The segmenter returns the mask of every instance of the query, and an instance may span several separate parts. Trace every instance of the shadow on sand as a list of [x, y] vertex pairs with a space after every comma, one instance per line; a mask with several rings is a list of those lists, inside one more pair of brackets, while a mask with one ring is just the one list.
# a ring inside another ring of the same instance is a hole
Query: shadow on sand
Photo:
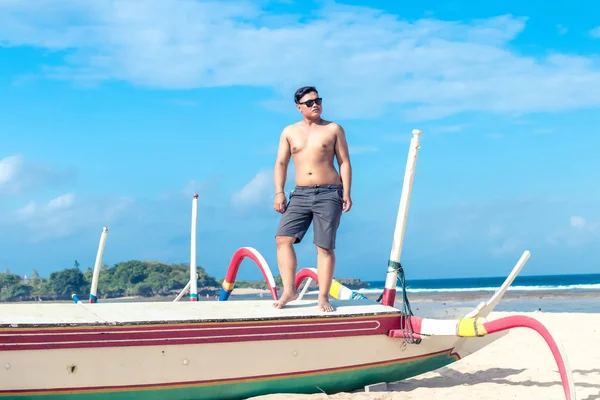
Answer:
[[[547, 382], [539, 382], [534, 380], [518, 381], [512, 381], [506, 378], [523, 372], [527, 369], [494, 368], [483, 371], [471, 373], [465, 373], [457, 371], [447, 367], [434, 371], [439, 375], [434, 377], [421, 379], [412, 379], [388, 384], [388, 390], [394, 391], [409, 392], [420, 387], [437, 388], [446, 388], [456, 386], [461, 386], [467, 384], [472, 385], [482, 383], [493, 383], [501, 385], [505, 385], [531, 387], [549, 387], [556, 386], [563, 387], [560, 379], [555, 381]], [[577, 379], [578, 375], [585, 376], [596, 374], [600, 374], [600, 368], [585, 370], [577, 369], [572, 371], [576, 388], [597, 389], [599, 393], [590, 395], [582, 400], [600, 400], [600, 383], [594, 384], [583, 382]]]

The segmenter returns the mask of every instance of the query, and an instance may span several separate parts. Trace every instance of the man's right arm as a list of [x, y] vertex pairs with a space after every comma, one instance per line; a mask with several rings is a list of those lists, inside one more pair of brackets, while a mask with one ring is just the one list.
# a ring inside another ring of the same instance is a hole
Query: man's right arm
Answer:
[[287, 139], [287, 128], [285, 128], [281, 134], [279, 138], [279, 147], [277, 150], [277, 158], [275, 161], [275, 194], [282, 192], [285, 186], [285, 179], [287, 174], [287, 170], [291, 155], [290, 150], [290, 146]]
[[282, 213], [285, 206], [285, 197], [284, 190], [289, 162], [291, 155], [287, 136], [288, 134], [288, 129], [286, 128], [281, 132], [274, 170], [275, 198], [275, 210]]

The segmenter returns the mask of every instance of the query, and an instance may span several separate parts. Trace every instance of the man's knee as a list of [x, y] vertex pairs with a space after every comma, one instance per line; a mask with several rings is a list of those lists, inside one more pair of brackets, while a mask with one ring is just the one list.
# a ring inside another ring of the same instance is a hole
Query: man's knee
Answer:
[[279, 248], [293, 245], [297, 239], [296, 237], [290, 236], [276, 236], [275, 240], [277, 248]]
[[329, 257], [334, 257], [335, 255], [335, 249], [332, 247], [329, 248], [316, 245], [316, 247], [318, 255]]
[[318, 254], [323, 255], [333, 255], [336, 245], [336, 237], [335, 232], [332, 233], [325, 230], [316, 230], [313, 242], [317, 248]]

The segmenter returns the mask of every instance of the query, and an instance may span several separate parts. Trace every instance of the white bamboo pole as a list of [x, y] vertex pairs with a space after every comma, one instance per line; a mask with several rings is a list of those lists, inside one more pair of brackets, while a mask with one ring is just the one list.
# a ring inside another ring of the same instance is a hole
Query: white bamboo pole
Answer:
[[198, 301], [197, 282], [196, 246], [197, 244], [197, 216], [198, 198], [198, 194], [194, 194], [193, 199], [192, 209], [191, 232], [190, 264], [190, 301]]
[[187, 291], [188, 290], [190, 286], [192, 281], [190, 280], [173, 301], [174, 302], [176, 302], [180, 300]]
[[308, 289], [314, 279], [310, 278], [311, 277], [307, 278], [306, 282], [297, 300], [301, 300], [304, 296], [308, 290]]
[[102, 260], [104, 250], [108, 231], [108, 227], [103, 227], [96, 258], [93, 272], [93, 276], [91, 286], [89, 298], [89, 303], [97, 303], [97, 291], [99, 276]]
[[412, 133], [413, 137], [410, 142], [409, 151], [406, 164], [404, 179], [397, 217], [388, 267], [383, 295], [382, 304], [390, 306], [394, 305], [398, 272], [394, 266], [400, 263], [401, 254], [411, 193], [416, 164], [420, 142], [421, 130], [413, 129]]

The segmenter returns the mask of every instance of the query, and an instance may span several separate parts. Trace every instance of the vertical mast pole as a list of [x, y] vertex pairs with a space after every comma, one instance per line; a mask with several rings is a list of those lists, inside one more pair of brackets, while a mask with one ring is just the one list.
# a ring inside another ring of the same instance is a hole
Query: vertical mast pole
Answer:
[[102, 259], [106, 241], [108, 231], [108, 227], [103, 227], [103, 231], [102, 231], [96, 258], [94, 267], [92, 280], [89, 297], [89, 303], [97, 303], [97, 290], [99, 278], [99, 275], [102, 263]]
[[409, 152], [406, 164], [404, 179], [398, 211], [393, 240], [382, 299], [382, 304], [394, 307], [396, 292], [396, 285], [398, 274], [400, 267], [400, 259], [406, 224], [411, 192], [420, 142], [421, 130], [413, 129], [412, 133], [413, 137], [410, 142]]
[[192, 209], [191, 230], [191, 236], [190, 259], [190, 290], [189, 288], [190, 301], [194, 302], [198, 301], [197, 284], [197, 271], [196, 256], [197, 234], [197, 216], [198, 194], [194, 194], [193, 199]]

